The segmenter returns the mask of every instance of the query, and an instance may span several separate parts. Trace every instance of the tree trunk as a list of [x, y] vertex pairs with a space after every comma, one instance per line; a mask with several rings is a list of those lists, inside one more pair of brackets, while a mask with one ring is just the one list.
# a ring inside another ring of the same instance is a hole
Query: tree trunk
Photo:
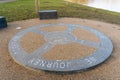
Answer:
[[38, 12], [40, 9], [40, 0], [35, 0], [35, 8], [37, 15], [38, 13]]

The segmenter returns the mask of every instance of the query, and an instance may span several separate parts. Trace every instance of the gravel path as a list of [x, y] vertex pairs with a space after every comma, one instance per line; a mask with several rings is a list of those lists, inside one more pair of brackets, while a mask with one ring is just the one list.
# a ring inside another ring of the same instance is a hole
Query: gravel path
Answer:
[[17, 0], [0, 0], [0, 3], [3, 3], [15, 1]]

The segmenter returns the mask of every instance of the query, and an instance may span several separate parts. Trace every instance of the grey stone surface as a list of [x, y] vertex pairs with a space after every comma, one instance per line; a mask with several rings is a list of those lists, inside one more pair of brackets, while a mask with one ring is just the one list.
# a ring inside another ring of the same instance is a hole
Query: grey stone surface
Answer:
[[[18, 33], [13, 37], [9, 43], [9, 49], [10, 53], [14, 60], [18, 62], [18, 63], [30, 68], [38, 70], [40, 69], [41, 70], [55, 71], [62, 72], [76, 71], [80, 71], [88, 69], [97, 65], [103, 62], [107, 59], [108, 59], [112, 52], [113, 48], [113, 46], [111, 40], [106, 36], [102, 33], [94, 29], [89, 27], [72, 24], [66, 24], [60, 23], [58, 24], [44, 24], [32, 27], [24, 30]], [[97, 51], [93, 53], [92, 54], [80, 59], [68, 60], [50, 60], [44, 59], [43, 60], [42, 55], [47, 52], [55, 46], [55, 45], [60, 44], [68, 44], [72, 42], [75, 42], [79, 44], [82, 44], [87, 46], [91, 46], [97, 49]], [[43, 46], [36, 50], [31, 54], [29, 54], [26, 52], [24, 50], [21, 46], [20, 41], [21, 37], [22, 37], [29, 32], [34, 32], [38, 34], [44, 35], [44, 37], [47, 43], [46, 42]], [[96, 35], [100, 40], [100, 42], [98, 43], [93, 42], [80, 39], [79, 39], [74, 35], [70, 32], [77, 28], [81, 28], [90, 31]], [[51, 32], [46, 32], [38, 29], [41, 27], [49, 27], [51, 26], [69, 26], [69, 28], [64, 31], [60, 32], [59, 31]]]

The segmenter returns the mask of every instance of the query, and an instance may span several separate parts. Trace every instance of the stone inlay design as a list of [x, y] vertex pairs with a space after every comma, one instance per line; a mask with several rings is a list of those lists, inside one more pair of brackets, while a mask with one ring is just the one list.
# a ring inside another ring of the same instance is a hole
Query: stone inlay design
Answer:
[[[89, 27], [72, 24], [66, 24], [61, 23], [57, 24], [40, 24], [42, 25], [32, 27], [24, 30], [18, 33], [13, 37], [9, 43], [9, 50], [11, 55], [15, 61], [27, 67], [29, 67], [38, 70], [38, 69], [52, 71], [58, 71], [62, 72], [69, 71], [78, 71], [85, 70], [89, 68], [93, 67], [103, 62], [111, 55], [113, 48], [113, 46], [111, 40], [106, 36], [102, 33], [94, 29]], [[85, 58], [79, 58], [68, 60], [49, 60], [45, 58], [43, 58], [43, 55], [48, 52], [56, 46], [59, 45], [72, 44], [70, 43], [75, 43], [86, 46], [95, 48], [96, 50], [96, 51], [89, 55], [84, 57]], [[45, 40], [46, 40], [46, 43], [45, 43], [40, 47], [34, 51], [33, 50], [32, 54], [28, 54], [22, 47], [20, 42], [22, 37], [29, 32], [33, 32], [37, 34], [43, 35]], [[97, 42], [86, 40], [81, 39], [76, 37], [72, 32], [78, 28], [79, 28], [87, 30], [91, 32], [96, 35], [99, 39], [99, 42]], [[42, 30], [39, 29], [45, 27], [49, 27], [51, 26], [68, 26], [68, 28], [63, 31], [59, 31], [49, 32]]]
[[73, 33], [76, 37], [80, 39], [87, 40], [95, 42], [99, 42], [100, 41], [98, 37], [93, 33], [87, 30], [80, 28], [76, 28], [73, 32]]

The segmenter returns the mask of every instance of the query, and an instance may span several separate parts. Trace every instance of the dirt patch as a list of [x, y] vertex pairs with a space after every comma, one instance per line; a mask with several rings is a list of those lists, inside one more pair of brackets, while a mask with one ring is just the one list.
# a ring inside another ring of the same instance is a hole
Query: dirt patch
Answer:
[[27, 33], [21, 38], [21, 44], [23, 48], [26, 52], [31, 53], [33, 52], [42, 46], [45, 42], [43, 35], [38, 34], [31, 32]]
[[71, 43], [69, 44], [57, 45], [51, 50], [43, 55], [43, 58], [50, 60], [69, 60], [83, 58], [91, 54], [97, 50], [95, 48], [82, 45], [81, 45], [77, 43]]
[[95, 42], [99, 42], [99, 39], [96, 35], [89, 31], [84, 29], [78, 28], [74, 30], [73, 33], [74, 34], [78, 37], [77, 38], [81, 39]]
[[58, 31], [63, 31], [67, 29], [69, 27], [65, 26], [50, 26], [48, 27], [43, 27], [39, 29], [41, 30], [49, 32]]

